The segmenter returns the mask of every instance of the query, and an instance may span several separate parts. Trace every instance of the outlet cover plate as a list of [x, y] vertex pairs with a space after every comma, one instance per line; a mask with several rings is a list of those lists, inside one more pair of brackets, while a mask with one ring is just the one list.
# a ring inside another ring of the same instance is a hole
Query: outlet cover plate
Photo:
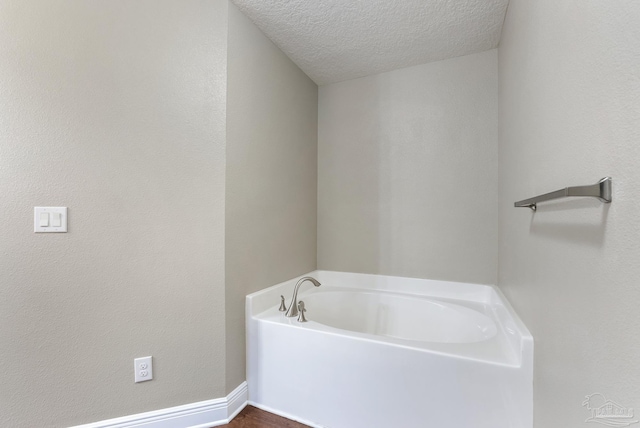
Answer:
[[134, 363], [135, 383], [137, 383], [151, 380], [153, 379], [152, 362], [152, 356], [147, 356], [149, 357], [145, 357], [134, 359]]

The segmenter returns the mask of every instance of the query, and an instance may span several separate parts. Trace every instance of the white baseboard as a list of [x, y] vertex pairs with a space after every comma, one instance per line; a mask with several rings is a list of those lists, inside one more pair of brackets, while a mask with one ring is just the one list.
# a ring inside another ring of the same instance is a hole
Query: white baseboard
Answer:
[[246, 406], [248, 396], [247, 383], [243, 382], [225, 398], [214, 399], [148, 412], [118, 418], [77, 426], [72, 428], [194, 428], [207, 428], [227, 424]]

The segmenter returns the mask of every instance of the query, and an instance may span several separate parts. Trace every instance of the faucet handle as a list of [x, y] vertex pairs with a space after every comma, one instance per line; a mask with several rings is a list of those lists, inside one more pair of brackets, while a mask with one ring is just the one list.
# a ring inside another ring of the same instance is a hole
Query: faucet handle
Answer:
[[304, 314], [306, 311], [305, 306], [303, 301], [299, 301], [298, 305], [299, 315], [297, 319], [298, 322], [307, 322], [307, 320]]
[[280, 296], [281, 300], [279, 310], [281, 312], [283, 312], [287, 311], [287, 308], [285, 304], [285, 299], [283, 295]]

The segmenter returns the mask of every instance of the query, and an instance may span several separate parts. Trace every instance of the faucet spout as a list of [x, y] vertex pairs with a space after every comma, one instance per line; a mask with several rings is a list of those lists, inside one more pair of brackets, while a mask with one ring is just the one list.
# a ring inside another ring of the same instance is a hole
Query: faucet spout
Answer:
[[306, 281], [312, 282], [314, 286], [318, 287], [322, 284], [315, 279], [311, 277], [303, 277], [295, 284], [292, 300], [290, 306], [285, 315], [288, 317], [294, 317], [298, 316], [298, 304], [297, 297], [298, 291], [301, 285]]

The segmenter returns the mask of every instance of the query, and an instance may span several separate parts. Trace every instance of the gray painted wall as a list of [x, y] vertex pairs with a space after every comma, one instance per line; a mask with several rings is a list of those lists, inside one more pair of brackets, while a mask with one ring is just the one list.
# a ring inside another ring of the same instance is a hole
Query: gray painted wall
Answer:
[[[500, 257], [499, 284], [535, 337], [535, 427], [583, 427], [590, 414], [580, 405], [587, 394], [599, 393], [627, 407], [640, 408], [640, 338], [639, 334], [640, 275], [640, 167], [640, 3], [631, 1], [511, 0], [499, 50], [500, 96]], [[607, 175], [613, 176], [613, 204], [605, 205], [595, 200], [566, 200], [539, 205], [538, 212], [512, 207], [515, 201], [570, 185], [590, 184]]]
[[[0, 196], [0, 425], [7, 427], [67, 426], [224, 396], [224, 209], [227, 0], [43, 1], [2, 0], [0, 10]], [[33, 206], [69, 206], [69, 234], [33, 234]], [[155, 380], [139, 384], [133, 383], [133, 358], [154, 355]]]
[[[221, 397], [244, 381], [244, 295], [316, 268], [317, 138], [317, 86], [227, 0], [110, 2], [56, 1], [38, 4], [9, 0], [0, 2], [0, 128], [0, 186], [4, 219], [0, 226], [0, 320], [0, 424], [11, 426], [67, 426]], [[33, 234], [33, 206], [69, 206], [69, 234]], [[154, 381], [133, 384], [133, 358], [154, 356]]]
[[497, 278], [497, 161], [497, 50], [432, 63], [320, 87], [319, 99], [318, 200], [318, 267], [322, 269], [371, 273], [496, 284]]
[[229, 32], [227, 120], [226, 242], [226, 317], [227, 393], [245, 380], [245, 342], [244, 307], [245, 295], [316, 269], [317, 143], [317, 86], [292, 62], [245, 16], [230, 3], [229, 10]]

